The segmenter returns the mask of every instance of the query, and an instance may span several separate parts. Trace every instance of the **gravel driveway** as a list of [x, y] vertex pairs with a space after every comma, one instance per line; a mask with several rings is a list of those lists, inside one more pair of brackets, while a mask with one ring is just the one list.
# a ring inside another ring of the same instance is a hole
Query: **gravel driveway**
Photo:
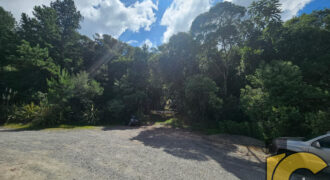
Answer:
[[0, 129], [0, 179], [87, 179], [146, 179], [155, 180], [161, 179], [168, 180], [185, 179], [189, 180], [214, 179], [227, 180], [238, 179], [265, 180], [265, 173], [264, 154], [256, 148], [242, 143], [244, 138], [225, 136], [208, 136], [198, 135], [186, 131], [154, 126], [149, 127], [133, 128], [122, 127], [100, 128], [89, 130], [54, 130], [32, 131], [15, 131]]

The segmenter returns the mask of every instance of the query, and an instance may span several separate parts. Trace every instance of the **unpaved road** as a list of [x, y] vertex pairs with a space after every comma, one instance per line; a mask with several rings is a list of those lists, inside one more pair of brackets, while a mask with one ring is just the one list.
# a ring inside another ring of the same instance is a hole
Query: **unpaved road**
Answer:
[[265, 180], [265, 173], [264, 154], [256, 148], [244, 145], [244, 137], [220, 136], [208, 137], [180, 130], [171, 129], [162, 127], [152, 126], [153, 127], [130, 128], [125, 127], [101, 128], [90, 130], [54, 130], [32, 131], [13, 131], [0, 128], [0, 179], [22, 179], [26, 180], [33, 179], [75, 179], [79, 180], [102, 179], [158, 179], [171, 180], [182, 179], [191, 180], [214, 179], [227, 180], [238, 179]]

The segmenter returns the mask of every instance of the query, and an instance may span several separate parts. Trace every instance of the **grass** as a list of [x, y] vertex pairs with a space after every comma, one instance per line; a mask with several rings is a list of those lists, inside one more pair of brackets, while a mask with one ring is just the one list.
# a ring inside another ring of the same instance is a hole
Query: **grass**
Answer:
[[161, 122], [156, 122], [156, 124], [162, 125], [169, 126], [173, 128], [181, 128], [186, 129], [190, 128], [190, 126], [186, 124], [181, 120], [175, 117], [174, 117], [172, 118], [171, 118]]
[[[184, 120], [186, 119], [182, 116], [168, 117], [157, 115], [152, 115], [147, 120], [147, 122], [151, 122], [145, 124], [151, 124], [161, 125], [173, 128], [178, 128], [183, 129], [190, 130], [204, 134], [208, 135], [219, 134], [224, 133], [220, 130], [215, 128], [208, 128], [206, 127], [202, 124], [195, 124], [193, 125], [186, 122], [190, 122]], [[79, 125], [76, 125], [63, 124], [50, 127], [33, 127], [31, 123], [25, 124], [21, 124], [18, 123], [14, 124], [6, 124], [2, 127], [19, 131], [26, 130], [55, 130], [76, 129], [94, 129], [102, 127], [104, 126], [100, 126]], [[116, 124], [112, 124], [112, 126], [114, 125]]]
[[5, 124], [3, 127], [5, 128], [17, 130], [52, 130], [75, 129], [96, 129], [97, 127], [98, 126], [94, 126], [72, 125], [63, 124], [52, 127], [47, 128], [43, 127], [34, 127], [29, 123], [27, 124]]
[[157, 122], [154, 124], [169, 126], [167, 127], [186, 129], [191, 130], [197, 132], [208, 135], [220, 134], [224, 133], [218, 128], [208, 128], [212, 126], [205, 127], [205, 125], [201, 124], [191, 124], [185, 123], [184, 119], [183, 117], [179, 118], [178, 117], [174, 117], [163, 121]]
[[59, 125], [51, 128], [47, 128], [45, 129], [50, 130], [65, 129], [95, 129], [99, 126], [81, 126], [73, 125], [69, 125], [61, 124], [63, 125]]
[[29, 124], [6, 124], [2, 127], [12, 129], [27, 129], [31, 128], [31, 125]]

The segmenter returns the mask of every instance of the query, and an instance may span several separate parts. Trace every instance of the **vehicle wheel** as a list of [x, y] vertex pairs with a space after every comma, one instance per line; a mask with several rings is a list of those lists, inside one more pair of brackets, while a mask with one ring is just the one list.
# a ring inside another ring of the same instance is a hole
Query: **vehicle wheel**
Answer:
[[306, 178], [309, 178], [313, 176], [313, 175], [310, 171], [303, 169], [299, 170], [298, 170], [293, 173], [290, 178], [290, 180], [306, 180]]
[[310, 171], [306, 169], [300, 169], [296, 171], [291, 175], [290, 180], [329, 180], [330, 177], [329, 174], [324, 173], [320, 173], [316, 175], [315, 175]]

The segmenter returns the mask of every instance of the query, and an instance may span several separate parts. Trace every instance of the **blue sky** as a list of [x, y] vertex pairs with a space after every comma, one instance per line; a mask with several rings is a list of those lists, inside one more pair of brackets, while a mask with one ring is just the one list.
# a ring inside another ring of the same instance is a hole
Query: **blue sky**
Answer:
[[[161, 38], [166, 30], [166, 26], [164, 26], [160, 25], [161, 19], [165, 11], [170, 5], [172, 2], [172, 0], [160, 0], [158, 4], [158, 11], [155, 11], [155, 12], [157, 19], [155, 23], [151, 26], [151, 30], [149, 31], [142, 29], [138, 32], [132, 32], [131, 30], [127, 30], [118, 38], [121, 40], [126, 42], [131, 41], [135, 41], [129, 44], [132, 44], [130, 45], [138, 46], [142, 43], [147, 39], [149, 39], [153, 45], [160, 45], [161, 43]], [[126, 5], [127, 4], [131, 4], [133, 0], [122, 0]], [[154, 0], [152, 1], [155, 3], [158, 3]], [[129, 2], [127, 3], [124, 2]]]
[[[140, 30], [142, 31], [137, 32], [133, 32], [129, 30], [127, 30], [118, 38], [121, 40], [126, 42], [131, 41], [131, 45], [138, 46], [142, 44], [147, 39], [148, 39], [156, 46], [162, 44], [162, 37], [164, 33], [166, 30], [166, 26], [162, 26], [160, 23], [163, 15], [166, 9], [170, 6], [173, 1], [174, 0], [160, 0], [158, 6], [158, 11], [156, 11], [156, 14], [157, 20], [152, 26], [150, 31]], [[298, 11], [297, 15], [299, 16], [300, 15], [304, 13], [310, 13], [314, 10], [320, 10], [326, 8], [330, 8], [330, 0], [315, 0], [306, 4], [304, 8]], [[131, 5], [134, 0], [122, 0], [122, 2], [128, 1], [127, 5]], [[132, 40], [136, 40], [133, 43]]]
[[[95, 33], [104, 34], [109, 34], [134, 46], [140, 46], [144, 44], [155, 47], [167, 42], [170, 37], [175, 33], [188, 31], [192, 22], [198, 15], [207, 11], [217, 2], [223, 0], [74, 0], [78, 9], [84, 17], [84, 20], [81, 24], [80, 32], [92, 38]], [[330, 8], [330, 0], [279, 0], [282, 4], [282, 19], [286, 20], [304, 13], [310, 13], [314, 10], [318, 10], [326, 8]], [[0, 0], [0, 5], [11, 12], [18, 22], [23, 11], [32, 17], [33, 7], [37, 5], [49, 5], [51, 0], [35, 0], [31, 1], [23, 0]], [[225, 0], [243, 6], [247, 6], [254, 0]]]
[[330, 0], [315, 0], [311, 2], [306, 5], [303, 9], [299, 11], [298, 15], [302, 15], [300, 14], [306, 13], [308, 14], [314, 11], [315, 10], [321, 10], [326, 8], [330, 8]]

